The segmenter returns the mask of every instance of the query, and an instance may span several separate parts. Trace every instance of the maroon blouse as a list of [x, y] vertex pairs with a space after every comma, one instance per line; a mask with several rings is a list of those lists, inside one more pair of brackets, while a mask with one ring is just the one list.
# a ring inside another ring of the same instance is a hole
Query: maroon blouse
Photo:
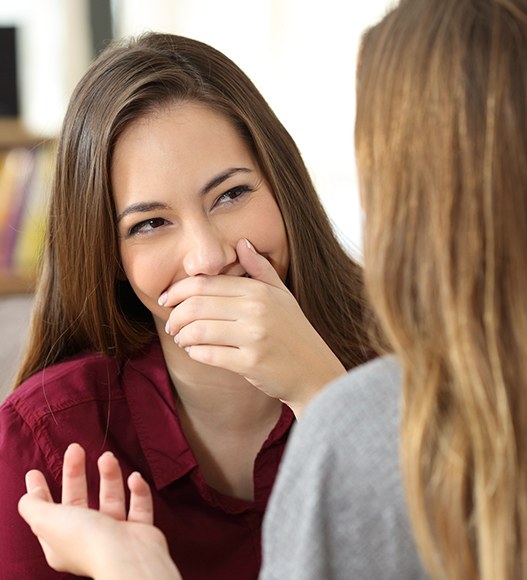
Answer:
[[225, 496], [207, 485], [181, 429], [171, 392], [171, 386], [159, 343], [155, 342], [141, 355], [121, 365], [111, 358], [94, 354], [87, 354], [53, 366], [31, 377], [8, 398], [0, 409], [0, 577], [21, 580], [72, 578], [69, 574], [57, 573], [48, 567], [38, 542], [17, 512], [17, 502], [25, 491], [24, 474], [31, 468], [40, 469], [46, 476], [56, 501], [60, 498], [62, 456], [70, 442], [79, 442], [86, 449], [90, 505], [97, 507], [98, 481], [96, 459], [104, 450], [111, 450], [119, 460], [125, 477], [137, 469], [152, 487], [156, 524], [166, 535], [172, 556], [186, 580], [240, 580], [257, 578], [261, 562], [261, 528], [263, 516], [293, 419], [293, 413], [284, 404], [281, 416], [256, 458], [254, 470], [255, 501], [251, 502]]

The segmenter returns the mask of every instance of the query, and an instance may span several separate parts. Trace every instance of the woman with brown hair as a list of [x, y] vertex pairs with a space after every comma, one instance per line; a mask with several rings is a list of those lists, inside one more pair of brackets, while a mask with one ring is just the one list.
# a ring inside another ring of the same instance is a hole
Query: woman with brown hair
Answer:
[[[527, 578], [527, 366], [527, 294], [523, 277], [527, 239], [527, 70], [527, 2], [523, 0], [403, 0], [363, 38], [358, 75], [356, 137], [357, 158], [365, 215], [365, 264], [367, 289], [388, 342], [396, 355], [368, 363], [324, 390], [307, 409], [288, 447], [265, 521], [263, 578], [420, 578], [427, 572], [434, 578], [499, 580]], [[54, 541], [48, 554], [79, 557], [71, 545], [65, 548], [60, 524], [49, 526], [44, 517], [65, 517], [71, 506], [51, 506], [42, 489], [26, 496], [20, 506], [39, 534]], [[78, 510], [79, 528], [86, 533], [111, 525], [111, 519]], [[30, 487], [46, 487], [40, 474], [30, 473]], [[131, 532], [131, 526], [118, 521], [110, 535], [117, 539], [119, 526]], [[88, 516], [100, 523], [82, 526]], [[166, 577], [178, 577], [173, 569]], [[139, 481], [137, 491], [146, 491]]]
[[[3, 573], [17, 579], [58, 577], [47, 565], [37, 542], [16, 512], [15, 503], [23, 492], [23, 473], [36, 467], [47, 476], [54, 498], [60, 497], [63, 451], [75, 441], [87, 451], [89, 483], [96, 483], [95, 459], [107, 449], [121, 462], [125, 476], [139, 470], [153, 490], [157, 524], [167, 537], [171, 553], [187, 578], [255, 578], [259, 572], [261, 521], [293, 419], [308, 399], [326, 383], [370, 356], [364, 329], [361, 271], [338, 244], [294, 142], [249, 79], [225, 56], [203, 43], [171, 35], [149, 34], [135, 40], [115, 44], [102, 53], [77, 86], [64, 121], [50, 203], [47, 236], [28, 349], [14, 391], [0, 409], [0, 485], [2, 489], [0, 552]], [[90, 486], [89, 506], [97, 506], [97, 495]]]

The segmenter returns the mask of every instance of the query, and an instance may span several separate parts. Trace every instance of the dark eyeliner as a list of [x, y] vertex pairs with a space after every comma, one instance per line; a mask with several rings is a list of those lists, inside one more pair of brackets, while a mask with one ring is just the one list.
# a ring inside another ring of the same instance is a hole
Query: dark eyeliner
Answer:
[[135, 224], [128, 229], [126, 237], [132, 237], [137, 234], [141, 234], [141, 228], [150, 223], [152, 227], [152, 231], [157, 228], [152, 226], [151, 222], [155, 222], [159, 221], [166, 222], [164, 218], [155, 217], [143, 220]]
[[226, 191], [217, 197], [213, 205], [214, 208], [217, 204], [223, 197], [233, 193], [237, 193], [236, 197], [229, 198], [229, 201], [234, 201], [244, 194], [244, 193], [251, 192], [255, 189], [248, 185], [241, 185], [230, 188]]

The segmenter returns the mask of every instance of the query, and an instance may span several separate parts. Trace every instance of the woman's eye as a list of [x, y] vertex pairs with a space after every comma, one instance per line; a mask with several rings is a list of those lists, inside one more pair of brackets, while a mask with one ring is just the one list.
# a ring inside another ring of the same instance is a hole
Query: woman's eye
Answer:
[[246, 185], [243, 185], [232, 188], [218, 197], [214, 203], [213, 208], [219, 205], [223, 205], [235, 202], [238, 198], [251, 191], [253, 189]]
[[140, 222], [131, 227], [127, 235], [132, 236], [138, 234], [147, 233], [166, 224], [166, 220], [163, 218], [152, 218]]

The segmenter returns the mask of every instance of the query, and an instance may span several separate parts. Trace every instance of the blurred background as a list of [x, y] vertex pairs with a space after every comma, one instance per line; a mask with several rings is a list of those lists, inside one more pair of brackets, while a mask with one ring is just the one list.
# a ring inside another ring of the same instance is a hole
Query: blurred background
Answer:
[[380, 17], [394, 1], [388, 0], [349, 3], [339, 0], [147, 0], [0, 0], [0, 329], [0, 397], [10, 382], [27, 329], [31, 301], [32, 275], [42, 229], [42, 218], [53, 159], [53, 148], [71, 92], [92, 59], [112, 38], [138, 34], [147, 30], [171, 32], [195, 38], [212, 45], [234, 60], [255, 83], [298, 144], [325, 206], [337, 232], [346, 247], [359, 258], [361, 245], [361, 215], [357, 192], [353, 144], [355, 98], [354, 78], [358, 45], [362, 31]]

